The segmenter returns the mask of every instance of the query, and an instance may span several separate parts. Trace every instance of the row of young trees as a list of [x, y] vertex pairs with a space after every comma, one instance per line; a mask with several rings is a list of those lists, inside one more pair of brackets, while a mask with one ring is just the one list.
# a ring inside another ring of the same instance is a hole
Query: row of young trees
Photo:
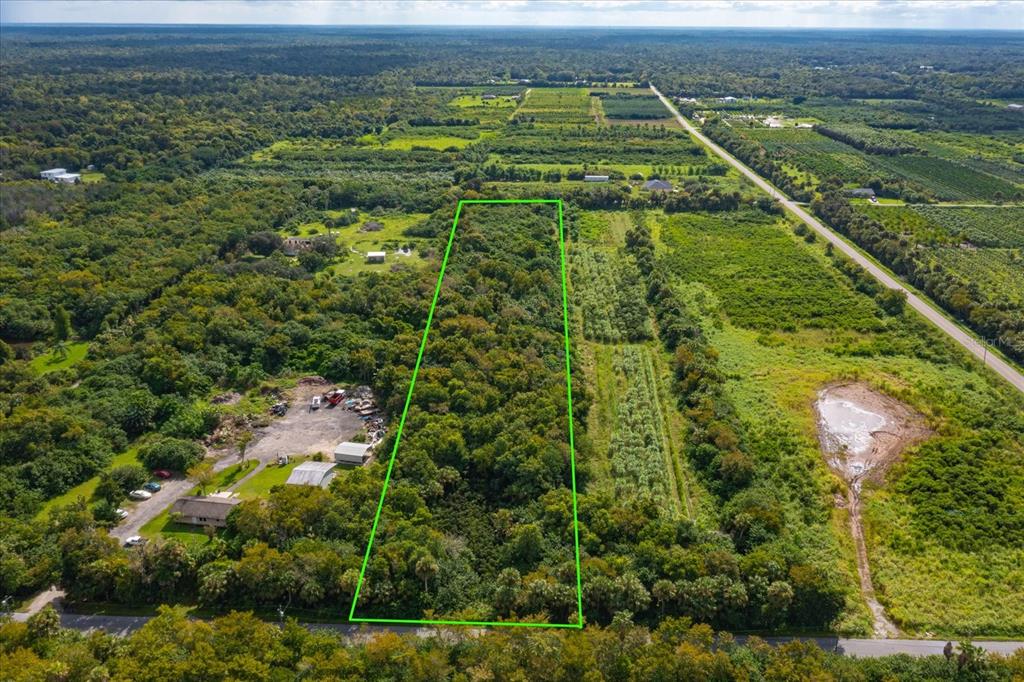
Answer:
[[851, 239], [915, 286], [919, 287], [948, 311], [986, 338], [998, 340], [1001, 349], [1016, 360], [1024, 360], [1024, 309], [1010, 300], [994, 301], [984, 294], [975, 283], [966, 281], [946, 270], [938, 263], [923, 260], [915, 253], [916, 241], [890, 230], [869, 215], [856, 211], [839, 191], [831, 188], [812, 204], [812, 210], [836, 229]]

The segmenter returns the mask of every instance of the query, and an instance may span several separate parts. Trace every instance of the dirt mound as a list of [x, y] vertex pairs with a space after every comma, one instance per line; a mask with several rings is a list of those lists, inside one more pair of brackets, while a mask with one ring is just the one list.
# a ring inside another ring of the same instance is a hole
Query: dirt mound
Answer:
[[867, 479], [881, 483], [887, 470], [906, 448], [929, 437], [932, 433], [922, 416], [904, 403], [876, 391], [862, 383], [849, 383], [828, 386], [820, 392], [815, 407], [818, 418], [818, 433], [821, 446], [830, 467], [846, 481], [859, 489], [861, 481]]

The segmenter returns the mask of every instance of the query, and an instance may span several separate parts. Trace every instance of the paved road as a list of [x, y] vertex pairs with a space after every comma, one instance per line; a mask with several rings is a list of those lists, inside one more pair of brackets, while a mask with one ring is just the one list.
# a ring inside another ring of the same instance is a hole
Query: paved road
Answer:
[[782, 206], [795, 215], [867, 271], [888, 288], [905, 292], [909, 305], [1019, 390], [1024, 392], [1024, 375], [999, 357], [987, 352], [984, 345], [941, 314], [925, 301], [908, 289], [828, 228], [752, 170], [705, 136], [683, 116], [679, 112], [669, 100], [652, 85], [651, 89], [685, 129], [711, 149], [712, 151], [779, 202]]
[[[946, 640], [874, 639], [855, 639], [832, 637], [779, 637], [770, 636], [762, 638], [773, 646], [795, 640], [814, 641], [824, 650], [862, 658], [869, 658], [900, 654], [907, 654], [915, 656], [941, 655]], [[98, 629], [123, 637], [137, 630], [150, 620], [150, 616], [113, 616], [62, 613], [61, 617], [62, 627], [84, 631]], [[385, 631], [424, 637], [436, 636], [444, 632], [445, 628], [337, 623], [302, 623], [307, 629], [333, 632], [357, 639], [368, 638]], [[974, 641], [973, 644], [991, 652], [1007, 655], [1024, 648], [1024, 641]], [[25, 621], [29, 615], [22, 613], [15, 613], [14, 620]], [[742, 643], [750, 637], [739, 636], [735, 639]], [[482, 632], [482, 629], [474, 629], [469, 632]]]

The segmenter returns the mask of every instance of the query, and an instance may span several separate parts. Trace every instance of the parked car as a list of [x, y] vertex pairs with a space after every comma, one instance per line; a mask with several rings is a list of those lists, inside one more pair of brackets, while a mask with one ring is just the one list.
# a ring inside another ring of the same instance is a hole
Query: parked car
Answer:
[[157, 469], [152, 472], [153, 476], [157, 478], [164, 479], [169, 479], [172, 477], [172, 473], [170, 471], [163, 469]]
[[140, 546], [145, 544], [146, 540], [140, 536], [136, 535], [135, 536], [131, 536], [126, 539], [124, 545], [126, 547], [133, 547]]
[[321, 396], [314, 396], [311, 401], [310, 406], [310, 410], [317, 410], [321, 407], [322, 401]]
[[150, 500], [153, 494], [145, 490], [134, 490], [129, 493], [129, 497], [133, 500], [140, 501]]
[[158, 483], [153, 481], [146, 483], [143, 487], [143, 489], [149, 492], [154, 493], [159, 492], [162, 486]]
[[115, 512], [116, 515], [119, 520], [123, 520], [128, 517], [129, 514], [128, 511], [122, 508], [118, 508]]

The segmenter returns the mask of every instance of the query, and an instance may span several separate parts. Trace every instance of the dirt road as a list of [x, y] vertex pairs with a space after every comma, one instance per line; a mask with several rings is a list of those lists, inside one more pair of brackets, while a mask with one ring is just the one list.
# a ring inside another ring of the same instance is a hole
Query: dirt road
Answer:
[[782, 206], [803, 221], [820, 235], [866, 270], [886, 287], [905, 292], [908, 304], [933, 324], [940, 329], [1019, 390], [1024, 393], [1024, 375], [1008, 363], [988, 352], [985, 346], [939, 312], [923, 299], [907, 289], [899, 282], [858, 251], [759, 175], [705, 136], [683, 116], [678, 111], [667, 98], [652, 85], [651, 90], [684, 128], [725, 161], [734, 167], [760, 188], [779, 201]]

